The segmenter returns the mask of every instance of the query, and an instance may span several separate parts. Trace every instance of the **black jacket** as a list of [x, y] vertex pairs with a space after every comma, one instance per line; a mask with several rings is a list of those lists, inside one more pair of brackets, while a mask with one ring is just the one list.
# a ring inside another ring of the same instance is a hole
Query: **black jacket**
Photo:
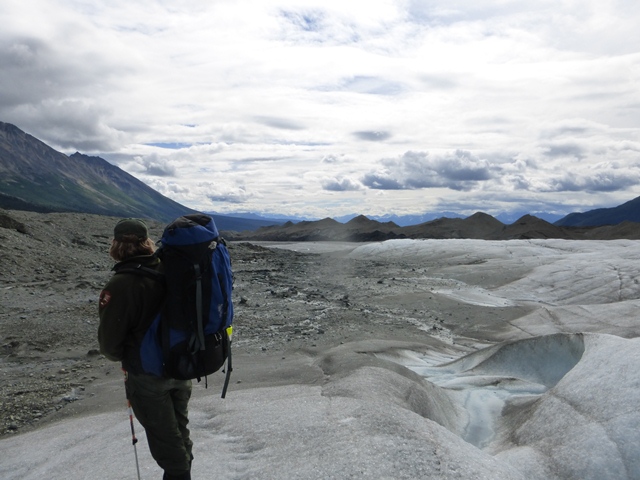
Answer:
[[[140, 373], [139, 362], [139, 346], [144, 335], [160, 310], [164, 298], [165, 290], [163, 282], [146, 275], [131, 273], [118, 273], [113, 275], [100, 294], [99, 309], [100, 324], [98, 331], [100, 350], [109, 360], [122, 361], [124, 369], [135, 373]], [[159, 259], [152, 255], [133, 257], [119, 263], [114, 267], [114, 271], [125, 270], [139, 265], [162, 272], [162, 265]]]

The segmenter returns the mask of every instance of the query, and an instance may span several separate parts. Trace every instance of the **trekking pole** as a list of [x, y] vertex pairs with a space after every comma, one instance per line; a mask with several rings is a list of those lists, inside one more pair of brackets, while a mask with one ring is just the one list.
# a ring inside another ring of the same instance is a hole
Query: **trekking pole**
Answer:
[[140, 473], [139, 464], [136, 445], [138, 440], [135, 435], [134, 425], [133, 418], [133, 413], [130, 401], [127, 399], [129, 414], [130, 423], [132, 435], [132, 445], [133, 445], [136, 464], [137, 476], [138, 480], [140, 480]]
[[[130, 427], [132, 436], [132, 445], [133, 445], [136, 464], [137, 478], [139, 480], [141, 479], [136, 445], [138, 440], [135, 434], [132, 406], [127, 393], [127, 404], [130, 423]], [[125, 376], [125, 385], [126, 385], [127, 373], [123, 368]], [[126, 393], [126, 386], [125, 390]]]

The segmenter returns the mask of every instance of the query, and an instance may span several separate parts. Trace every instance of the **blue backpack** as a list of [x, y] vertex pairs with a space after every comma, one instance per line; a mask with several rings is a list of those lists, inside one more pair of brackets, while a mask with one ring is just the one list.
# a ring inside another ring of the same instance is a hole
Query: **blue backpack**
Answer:
[[225, 397], [231, 371], [231, 337], [233, 314], [232, 292], [233, 280], [230, 258], [225, 242], [220, 236], [212, 218], [203, 214], [193, 214], [180, 217], [166, 226], [160, 241], [161, 245], [156, 252], [162, 263], [163, 274], [143, 267], [138, 273], [165, 281], [166, 295], [161, 309], [143, 338], [139, 351], [142, 370], [153, 375], [184, 380], [191, 379], [200, 380], [217, 371], [226, 363], [226, 377], [221, 397]]

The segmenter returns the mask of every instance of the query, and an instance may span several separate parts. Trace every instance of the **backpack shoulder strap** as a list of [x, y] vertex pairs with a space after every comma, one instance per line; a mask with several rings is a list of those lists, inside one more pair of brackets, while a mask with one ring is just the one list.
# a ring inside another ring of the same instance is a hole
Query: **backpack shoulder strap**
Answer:
[[148, 277], [158, 281], [164, 281], [164, 274], [154, 269], [145, 266], [141, 264], [131, 264], [133, 265], [119, 266], [117, 265], [113, 268], [114, 274], [129, 273]]

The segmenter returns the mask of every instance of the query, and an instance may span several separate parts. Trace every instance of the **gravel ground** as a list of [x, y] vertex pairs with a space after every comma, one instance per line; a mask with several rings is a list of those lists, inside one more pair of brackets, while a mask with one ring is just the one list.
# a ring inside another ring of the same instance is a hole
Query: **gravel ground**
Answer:
[[[320, 253], [301, 253], [275, 245], [231, 242], [229, 246], [235, 275], [234, 298], [236, 312], [234, 328], [235, 388], [243, 388], [242, 383], [264, 381], [284, 382], [286, 375], [279, 371], [295, 355], [314, 356], [343, 343], [370, 339], [421, 342], [440, 341], [467, 350], [477, 348], [483, 341], [479, 328], [490, 331], [525, 313], [522, 309], [469, 307], [435, 295], [430, 290], [448, 279], [438, 276], [438, 264], [385, 263], [380, 261], [349, 259], [346, 254], [355, 244], [340, 249], [328, 248]], [[0, 213], [0, 263], [0, 436], [12, 435], [29, 430], [66, 415], [122, 407], [123, 397], [119, 365], [108, 361], [99, 353], [97, 341], [97, 301], [100, 290], [109, 278], [113, 263], [107, 253], [115, 218], [82, 214], [42, 214], [14, 211]], [[159, 238], [163, 225], [150, 222], [151, 236]], [[288, 372], [303, 376], [305, 370], [292, 363]], [[321, 381], [316, 372], [300, 381]], [[260, 373], [261, 380], [251, 375], [252, 369]]]

